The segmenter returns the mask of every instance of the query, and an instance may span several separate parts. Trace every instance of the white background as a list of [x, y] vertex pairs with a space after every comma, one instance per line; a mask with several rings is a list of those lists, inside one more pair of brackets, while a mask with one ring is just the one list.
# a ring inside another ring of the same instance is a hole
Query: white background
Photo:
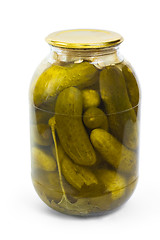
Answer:
[[[159, 0], [137, 0], [91, 1], [83, 0], [79, 1], [71, 0], [62, 1], [46, 0], [29, 0], [25, 1], [19, 0], [8, 0], [0, 2], [0, 110], [0, 187], [0, 214], [1, 222], [0, 239], [7, 240], [14, 239], [18, 240], [39, 239], [78, 239], [131, 239], [160, 239], [160, 233], [159, 229], [160, 223], [160, 51], [159, 47], [160, 33], [160, 15]], [[36, 194], [31, 183], [30, 170], [29, 127], [28, 89], [32, 75], [36, 67], [49, 52], [49, 48], [44, 39], [50, 32], [73, 28], [92, 28], [113, 30], [122, 34], [125, 40], [121, 47], [121, 52], [132, 65], [136, 71], [140, 82], [142, 94], [141, 113], [140, 176], [138, 186], [132, 198], [119, 210], [106, 216], [94, 218], [80, 218], [63, 215], [48, 208], [39, 198]]]

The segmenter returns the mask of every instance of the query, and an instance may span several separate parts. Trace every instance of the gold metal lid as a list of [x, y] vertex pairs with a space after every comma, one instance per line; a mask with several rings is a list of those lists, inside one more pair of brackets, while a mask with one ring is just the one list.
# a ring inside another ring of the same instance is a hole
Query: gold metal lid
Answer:
[[46, 39], [47, 43], [53, 46], [64, 48], [81, 49], [101, 48], [104, 48], [117, 45], [123, 42], [123, 38], [120, 34], [110, 31], [103, 30], [89, 29], [73, 29], [75, 30], [70, 30], [60, 31], [52, 33], [46, 37]]

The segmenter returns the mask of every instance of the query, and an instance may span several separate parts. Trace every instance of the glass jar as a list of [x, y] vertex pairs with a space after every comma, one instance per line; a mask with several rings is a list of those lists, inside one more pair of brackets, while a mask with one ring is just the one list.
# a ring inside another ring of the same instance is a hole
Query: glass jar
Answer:
[[137, 182], [138, 140], [138, 132], [139, 119], [138, 115], [139, 97], [139, 90], [135, 74], [130, 64], [123, 59], [119, 52], [119, 45], [124, 39], [118, 34], [110, 31], [94, 30], [69, 30], [50, 34], [46, 39], [51, 48], [50, 54], [40, 65], [37, 69], [33, 77], [30, 88], [30, 108], [32, 181], [36, 191], [40, 197], [47, 205], [56, 210], [65, 214], [85, 216], [96, 215], [106, 213], [120, 207], [123, 203], [127, 201], [134, 191]]

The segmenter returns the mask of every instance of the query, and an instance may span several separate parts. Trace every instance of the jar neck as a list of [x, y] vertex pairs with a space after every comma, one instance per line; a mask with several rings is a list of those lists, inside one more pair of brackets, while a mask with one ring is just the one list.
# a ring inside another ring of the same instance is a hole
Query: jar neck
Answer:
[[97, 64], [98, 63], [101, 65], [107, 66], [108, 65], [115, 64], [119, 63], [123, 61], [123, 57], [119, 54], [119, 46], [110, 47], [101, 49], [72, 49], [60, 48], [49, 45], [51, 49], [49, 57], [49, 62], [52, 64], [56, 62], [69, 63], [79, 63], [86, 60], [92, 62], [93, 64]]

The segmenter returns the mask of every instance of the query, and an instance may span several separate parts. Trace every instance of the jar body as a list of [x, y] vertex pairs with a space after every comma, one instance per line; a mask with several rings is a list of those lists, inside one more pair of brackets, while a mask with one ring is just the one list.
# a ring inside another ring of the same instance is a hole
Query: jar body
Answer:
[[56, 210], [68, 214], [85, 216], [102, 214], [115, 209], [128, 200], [135, 188], [138, 175], [137, 171], [138, 167], [138, 127], [139, 119], [138, 115], [139, 97], [139, 91], [137, 81], [134, 73], [132, 67], [121, 58], [117, 53], [117, 49], [112, 49], [108, 52], [104, 54], [80, 53], [76, 51], [71, 53], [66, 52], [52, 48], [50, 56], [39, 67], [33, 78], [30, 89], [30, 114], [32, 173], [32, 179], [35, 189], [40, 197], [47, 205]]

